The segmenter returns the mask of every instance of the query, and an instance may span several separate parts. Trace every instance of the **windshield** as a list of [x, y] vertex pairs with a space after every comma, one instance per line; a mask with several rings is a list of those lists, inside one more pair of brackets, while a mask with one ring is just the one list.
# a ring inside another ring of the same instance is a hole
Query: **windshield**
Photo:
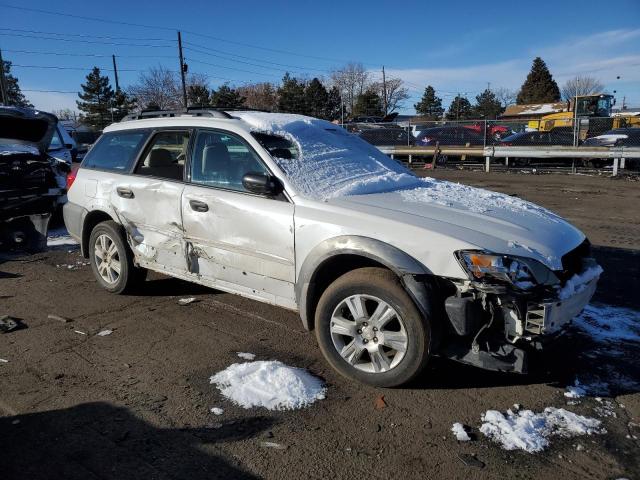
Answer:
[[[346, 132], [343, 128], [329, 122], [299, 115], [283, 114], [271, 114], [255, 112], [234, 112], [234, 115], [240, 118], [253, 127], [254, 131], [253, 135], [271, 154], [275, 161], [299, 194], [315, 199], [323, 200], [346, 195], [361, 195], [414, 187], [420, 185], [420, 180], [411, 172], [363, 140]], [[277, 141], [272, 138], [279, 137]]]

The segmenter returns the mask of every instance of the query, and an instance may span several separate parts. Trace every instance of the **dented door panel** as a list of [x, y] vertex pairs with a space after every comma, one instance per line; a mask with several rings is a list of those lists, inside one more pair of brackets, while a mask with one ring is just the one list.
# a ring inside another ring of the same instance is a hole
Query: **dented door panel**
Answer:
[[[214, 282], [222, 288], [291, 308], [295, 308], [294, 284], [295, 280], [293, 217], [295, 207], [290, 203], [248, 194], [192, 185], [186, 185], [182, 200], [182, 209], [186, 254], [189, 259], [189, 269], [191, 274], [209, 282]], [[193, 210], [193, 202], [205, 203], [207, 207], [206, 211]]]
[[109, 200], [118, 220], [124, 227], [137, 262], [154, 269], [174, 271], [186, 270], [185, 251], [183, 243], [182, 221], [180, 207], [180, 201], [184, 187], [183, 183], [159, 179], [134, 176], [122, 177], [114, 182], [109, 192]]

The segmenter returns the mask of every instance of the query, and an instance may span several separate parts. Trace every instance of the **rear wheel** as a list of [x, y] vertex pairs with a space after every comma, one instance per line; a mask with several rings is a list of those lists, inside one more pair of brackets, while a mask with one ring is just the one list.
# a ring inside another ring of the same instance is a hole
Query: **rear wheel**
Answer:
[[431, 332], [429, 319], [424, 319], [394, 274], [387, 270], [379, 268], [363, 268], [346, 273], [331, 284], [322, 295], [316, 309], [315, 323], [317, 340], [323, 354], [332, 367], [345, 376], [374, 386], [391, 387], [403, 384], [415, 377], [428, 362]]
[[119, 294], [129, 291], [146, 277], [146, 270], [135, 266], [133, 260], [133, 254], [126, 244], [121, 226], [112, 221], [106, 221], [95, 226], [90, 235], [89, 244], [90, 263], [94, 274], [101, 286], [110, 292]]

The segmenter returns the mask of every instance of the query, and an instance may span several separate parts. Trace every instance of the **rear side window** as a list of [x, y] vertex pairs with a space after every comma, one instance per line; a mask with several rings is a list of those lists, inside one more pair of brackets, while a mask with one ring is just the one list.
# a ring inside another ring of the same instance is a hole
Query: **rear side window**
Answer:
[[86, 168], [91, 168], [115, 171], [125, 171], [137, 154], [148, 135], [147, 132], [139, 131], [134, 132], [116, 132], [104, 134], [93, 147], [87, 155], [82, 166]]

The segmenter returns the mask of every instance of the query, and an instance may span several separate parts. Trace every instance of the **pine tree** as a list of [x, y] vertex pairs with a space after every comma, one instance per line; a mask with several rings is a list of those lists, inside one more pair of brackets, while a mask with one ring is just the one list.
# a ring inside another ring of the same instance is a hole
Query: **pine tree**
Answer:
[[462, 96], [456, 96], [451, 103], [447, 112], [447, 118], [450, 120], [462, 120], [469, 119], [473, 117], [473, 109], [471, 104], [467, 98]]
[[494, 93], [488, 88], [480, 94], [476, 96], [476, 104], [474, 107], [474, 116], [486, 119], [496, 119], [498, 115], [502, 113], [504, 109]]
[[137, 100], [122, 90], [117, 90], [114, 95], [113, 104], [113, 119], [116, 123], [133, 111], [137, 108]]
[[212, 90], [210, 103], [215, 108], [238, 108], [244, 105], [245, 98], [240, 95], [237, 90], [230, 87], [225, 83], [216, 90]]
[[428, 119], [436, 120], [442, 117], [444, 110], [442, 106], [442, 99], [436, 96], [434, 88], [430, 85], [426, 87], [420, 102], [413, 104], [417, 114], [430, 118]]
[[112, 122], [112, 103], [114, 99], [114, 93], [111, 87], [107, 76], [101, 76], [99, 67], [94, 67], [92, 71], [86, 77], [86, 83], [81, 85], [83, 93], [77, 93], [81, 101], [76, 101], [79, 110], [82, 112], [80, 118], [81, 122], [98, 130], [101, 130]]
[[383, 116], [384, 114], [382, 98], [378, 94], [377, 92], [372, 89], [368, 89], [362, 94], [357, 97], [353, 113], [354, 116]]
[[341, 119], [341, 115], [342, 101], [340, 92], [338, 88], [334, 86], [328, 91], [327, 102], [325, 108], [324, 118], [330, 121], [337, 120]]
[[540, 57], [536, 57], [533, 61], [532, 67], [528, 75], [517, 96], [517, 104], [556, 102], [560, 100], [560, 91], [558, 86], [545, 63]]
[[3, 69], [5, 77], [6, 92], [7, 96], [6, 103], [7, 105], [23, 107], [33, 107], [33, 105], [26, 99], [19, 86], [18, 79], [10, 73], [12, 62], [3, 60]]
[[306, 104], [305, 83], [302, 81], [290, 76], [288, 72], [283, 76], [282, 84], [278, 90], [278, 109], [280, 112], [306, 114], [308, 109]]
[[201, 107], [207, 107], [211, 105], [211, 98], [210, 100], [211, 93], [208, 88], [204, 85], [197, 84], [195, 85], [190, 85], [187, 90], [188, 103], [190, 106]]
[[303, 112], [310, 116], [318, 118], [326, 118], [326, 114], [328, 98], [328, 93], [326, 89], [319, 80], [318, 78], [314, 78], [305, 86], [305, 100], [306, 112]]

